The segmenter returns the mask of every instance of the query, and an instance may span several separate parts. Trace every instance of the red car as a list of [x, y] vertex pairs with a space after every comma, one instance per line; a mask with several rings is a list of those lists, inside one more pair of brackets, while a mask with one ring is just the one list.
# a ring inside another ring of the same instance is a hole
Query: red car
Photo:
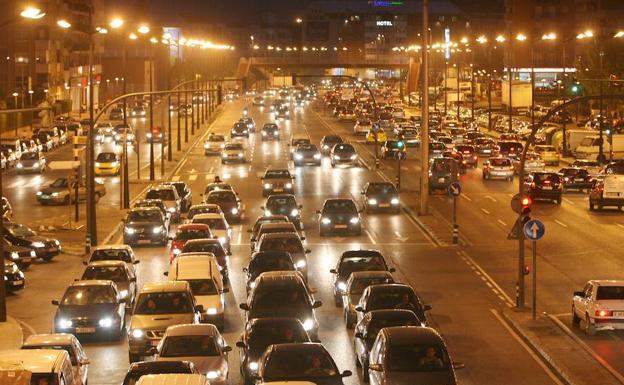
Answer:
[[207, 224], [185, 224], [178, 227], [175, 235], [172, 240], [170, 247], [170, 263], [180, 254], [187, 241], [195, 239], [206, 239], [204, 238], [212, 239], [214, 237]]

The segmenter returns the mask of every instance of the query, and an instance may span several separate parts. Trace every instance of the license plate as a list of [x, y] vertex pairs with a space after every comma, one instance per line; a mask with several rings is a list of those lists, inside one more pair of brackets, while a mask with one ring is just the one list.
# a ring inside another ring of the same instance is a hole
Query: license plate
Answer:
[[32, 259], [30, 258], [32, 257], [25, 257], [21, 259], [21, 262], [28, 263], [30, 263]]
[[379, 207], [384, 208], [390, 207], [390, 205], [386, 203], [382, 203], [384, 204], [379, 204]]
[[283, 189], [281, 188], [276, 188], [272, 190], [275, 192], [283, 192]]
[[624, 317], [624, 311], [614, 311], [613, 313], [613, 317]]
[[348, 226], [345, 224], [338, 224], [334, 226], [334, 228], [339, 229], [346, 229]]
[[584, 179], [580, 178], [578, 178], [574, 180], [576, 181], [574, 182], [584, 182]]
[[93, 327], [77, 327], [76, 329], [76, 333], [93, 333], [95, 332], [95, 328]]
[[445, 178], [438, 178], [438, 183], [444, 183], [445, 182]]
[[543, 186], [542, 189], [545, 190], [552, 190], [552, 186]]
[[137, 241], [139, 242], [137, 243], [142, 244], [147, 244], [151, 243], [151, 240], [147, 239], [142, 239]]
[[12, 284], [14, 286], [18, 286], [23, 284], [24, 282], [24, 280], [15, 280], [17, 281], [13, 281]]

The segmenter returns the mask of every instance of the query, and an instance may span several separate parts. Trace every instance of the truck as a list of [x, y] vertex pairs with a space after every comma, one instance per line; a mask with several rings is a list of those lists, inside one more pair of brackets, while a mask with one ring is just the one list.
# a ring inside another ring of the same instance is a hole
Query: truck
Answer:
[[[592, 135], [585, 136], [573, 152], [574, 156], [579, 159], [597, 160], [599, 153], [600, 136], [597, 134], [590, 134]], [[624, 159], [624, 134], [616, 134], [611, 136], [611, 140], [608, 140], [608, 136], [604, 133], [603, 138], [603, 154], [608, 159]]]
[[[511, 85], [511, 108], [513, 112], [520, 113], [526, 112], [526, 111], [532, 104], [532, 96], [531, 83], [523, 81], [513, 81]], [[509, 89], [510, 85], [508, 81], [502, 81], [502, 102], [503, 109], [508, 110], [510, 107], [509, 96]]]
[[585, 137], [595, 134], [595, 131], [584, 129], [566, 129], [566, 153], [573, 153], [580, 144]]

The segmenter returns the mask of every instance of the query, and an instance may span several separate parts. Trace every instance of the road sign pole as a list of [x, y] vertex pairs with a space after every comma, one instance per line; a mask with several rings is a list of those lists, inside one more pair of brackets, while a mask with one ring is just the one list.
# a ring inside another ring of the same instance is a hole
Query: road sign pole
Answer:
[[459, 230], [457, 222], [457, 197], [455, 194], [453, 197], [453, 222], [452, 239], [452, 243], [454, 244], [458, 244]]
[[532, 278], [532, 317], [534, 321], [536, 318], [536, 314], [537, 292], [536, 294], [537, 286], [537, 253], [536, 249], [537, 241], [534, 239], [532, 247], [532, 255], [533, 259], [532, 264], [533, 273]]
[[397, 189], [400, 193], [401, 185], [401, 161], [402, 155], [400, 151], [399, 150], [397, 157]]

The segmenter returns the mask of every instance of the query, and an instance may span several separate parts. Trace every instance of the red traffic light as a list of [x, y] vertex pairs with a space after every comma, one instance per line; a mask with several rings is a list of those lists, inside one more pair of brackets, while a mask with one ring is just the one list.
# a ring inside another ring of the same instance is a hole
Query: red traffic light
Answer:
[[525, 265], [523, 269], [523, 274], [525, 275], [529, 275], [531, 272], [531, 267], [529, 265]]
[[523, 208], [530, 207], [532, 202], [530, 197], [523, 197], [521, 201], [521, 204]]

